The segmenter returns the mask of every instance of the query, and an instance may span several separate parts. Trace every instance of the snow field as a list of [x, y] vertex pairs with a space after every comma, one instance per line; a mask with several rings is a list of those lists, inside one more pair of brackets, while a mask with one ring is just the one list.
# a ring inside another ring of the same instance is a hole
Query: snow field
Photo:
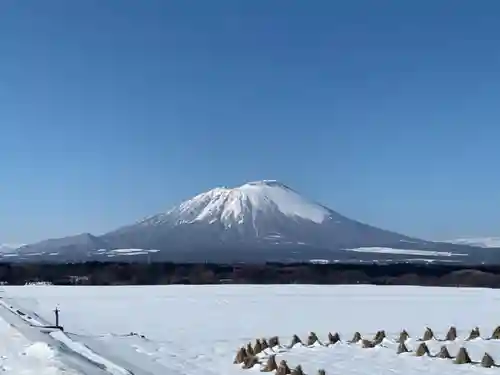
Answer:
[[[327, 342], [327, 332], [339, 332], [343, 342], [351, 339], [354, 332], [359, 331], [364, 338], [372, 338], [378, 330], [385, 330], [387, 337], [382, 346], [366, 349], [358, 345], [337, 344], [332, 347], [297, 347], [277, 353], [276, 361], [285, 359], [291, 368], [301, 364], [306, 374], [313, 375], [322, 367], [328, 374], [376, 374], [435, 375], [463, 373], [490, 373], [500, 370], [483, 368], [476, 365], [455, 365], [452, 360], [416, 356], [411, 353], [397, 355], [397, 344], [395, 340], [403, 328], [411, 334], [407, 344], [409, 349], [415, 350], [419, 343], [415, 339], [422, 336], [425, 327], [432, 327], [437, 338], [444, 338], [450, 326], [457, 326], [459, 339], [448, 343], [432, 340], [428, 342], [431, 353], [436, 354], [442, 345], [446, 343], [451, 355], [456, 355], [460, 346], [465, 346], [473, 361], [480, 361], [486, 351], [500, 363], [500, 341], [480, 339], [465, 341], [472, 328], [479, 326], [483, 337], [487, 338], [500, 323], [500, 291], [483, 289], [435, 288], [355, 285], [347, 286], [272, 285], [258, 286], [216, 285], [212, 286], [194, 286], [66, 287], [42, 286], [4, 287], [5, 293], [20, 305], [39, 314], [44, 319], [53, 322], [53, 310], [57, 304], [61, 312], [61, 323], [69, 336], [123, 367], [132, 364], [150, 374], [242, 375], [260, 371], [258, 367], [246, 370], [233, 363], [237, 349], [256, 338], [279, 336], [282, 343], [289, 344], [294, 333], [303, 338], [311, 331], [317, 332], [321, 342]], [[131, 331], [145, 336], [130, 335]]]

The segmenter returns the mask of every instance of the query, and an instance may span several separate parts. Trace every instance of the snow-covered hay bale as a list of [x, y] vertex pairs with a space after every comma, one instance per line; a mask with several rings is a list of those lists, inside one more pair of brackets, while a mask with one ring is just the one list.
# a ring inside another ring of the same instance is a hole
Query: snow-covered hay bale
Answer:
[[490, 338], [490, 339], [494, 339], [496, 340], [500, 339], [500, 326], [497, 326], [493, 332]]
[[330, 332], [329, 331], [328, 338], [329, 344], [331, 344], [333, 345], [340, 341], [340, 337], [338, 333], [333, 334]]
[[262, 345], [260, 339], [256, 339], [253, 349], [253, 353], [256, 355], [262, 352], [263, 350]]
[[448, 331], [445, 338], [446, 341], [455, 341], [457, 338], [457, 332], [456, 327], [452, 326], [451, 326]]
[[438, 358], [445, 359], [452, 359], [452, 357], [449, 352], [446, 346], [444, 344], [440, 349], [440, 350], [436, 357]]
[[400, 342], [397, 350], [397, 354], [400, 354], [409, 352], [408, 348], [407, 347], [404, 342]]
[[291, 348], [298, 344], [302, 344], [302, 342], [298, 335], [294, 334], [292, 338], [291, 342], [289, 346], [289, 348]]
[[262, 339], [261, 340], [261, 344], [262, 350], [270, 348], [269, 347], [269, 345], [266, 339], [264, 338]]
[[496, 367], [496, 365], [494, 359], [487, 353], [486, 352], [482, 358], [480, 365], [483, 367], [487, 368]]
[[375, 335], [374, 339], [372, 340], [374, 344], [374, 345], [378, 345], [382, 343], [382, 341], [386, 338], [386, 334], [384, 330], [379, 330]]
[[286, 361], [285, 360], [281, 360], [277, 370], [276, 371], [276, 375], [286, 375], [291, 374], [291, 371]]
[[274, 336], [269, 339], [269, 347], [272, 348], [280, 345], [280, 341], [278, 336]]
[[244, 362], [245, 358], [247, 358], [248, 355], [245, 348], [243, 347], [239, 349], [237, 353], [233, 363], [236, 364], [240, 364]]
[[461, 347], [459, 350], [457, 355], [454, 361], [455, 364], [467, 364], [472, 363], [472, 361], [465, 347]]
[[401, 332], [397, 341], [399, 343], [403, 343], [410, 337], [407, 331], [403, 329]]
[[277, 370], [278, 366], [276, 360], [276, 356], [274, 355], [270, 355], [265, 366], [260, 370], [263, 372], [271, 372]]
[[298, 365], [296, 368], [292, 369], [291, 374], [292, 375], [305, 375], [301, 366], [302, 365]]
[[418, 347], [415, 353], [416, 356], [420, 357], [426, 355], [430, 356], [430, 352], [428, 347], [426, 343], [424, 342], [422, 342]]
[[252, 368], [259, 363], [259, 361], [257, 357], [253, 356], [249, 356], [245, 358], [242, 368], [244, 369], [248, 369]]
[[311, 346], [317, 343], [320, 344], [322, 344], [321, 343], [318, 337], [315, 332], [310, 332], [310, 333], [307, 340], [307, 345], [310, 346]]
[[371, 341], [366, 339], [362, 339], [361, 342], [362, 349], [363, 348], [374, 348], [375, 346], [374, 342]]
[[247, 344], [246, 351], [249, 357], [250, 356], [254, 356], [255, 354], [251, 343], [250, 342]]
[[479, 338], [480, 338], [480, 332], [479, 327], [474, 327], [476, 328], [472, 329], [467, 339], [466, 340], [468, 341], [473, 340]]
[[362, 336], [361, 336], [360, 332], [355, 332], [352, 339], [348, 342], [351, 343], [357, 343], [362, 340]]
[[433, 332], [431, 328], [427, 327], [422, 338], [421, 337], [420, 341], [427, 341], [431, 340], [435, 337]]

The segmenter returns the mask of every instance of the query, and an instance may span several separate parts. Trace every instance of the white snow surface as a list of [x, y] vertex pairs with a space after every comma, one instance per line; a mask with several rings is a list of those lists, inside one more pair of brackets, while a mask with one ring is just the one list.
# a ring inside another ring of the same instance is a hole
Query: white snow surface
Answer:
[[467, 254], [453, 253], [449, 252], [429, 251], [424, 250], [406, 249], [398, 249], [382, 247], [359, 247], [361, 248], [345, 249], [349, 251], [368, 253], [376, 253], [397, 254], [401, 254], [423, 256], [434, 256], [438, 257], [451, 256], [467, 256]]
[[307, 199], [288, 187], [274, 180], [262, 180], [264, 181], [251, 182], [232, 189], [226, 188], [216, 188], [204, 193], [200, 194], [189, 200], [185, 201], [178, 206], [163, 214], [153, 216], [142, 221], [143, 224], [151, 224], [156, 225], [161, 224], [168, 218], [175, 214], [177, 223], [193, 223], [198, 221], [213, 222], [220, 222], [226, 226], [242, 223], [246, 220], [255, 220], [256, 214], [261, 213], [272, 215], [276, 210], [289, 217], [297, 217], [317, 223], [321, 223], [331, 215], [330, 211], [324, 207]]
[[500, 249], [500, 237], [488, 237], [476, 238], [468, 237], [466, 238], [460, 238], [452, 240], [446, 241], [451, 243], [477, 246], [487, 248], [493, 247], [491, 248], [499, 247]]
[[[462, 339], [476, 326], [480, 327], [482, 337], [488, 337], [496, 326], [500, 324], [500, 291], [487, 289], [434, 288], [426, 287], [349, 285], [334, 286], [291, 285], [261, 286], [217, 285], [213, 286], [53, 287], [4, 287], [5, 293], [14, 298], [18, 303], [48, 319], [52, 319], [54, 306], [58, 305], [61, 311], [61, 321], [67, 334], [120, 365], [132, 364], [150, 374], [242, 375], [260, 373], [258, 369], [244, 370], [232, 364], [237, 348], [256, 338], [279, 335], [283, 344], [288, 344], [294, 333], [305, 339], [309, 331], [315, 331], [324, 342], [328, 333], [338, 331], [344, 340], [350, 339], [355, 331], [360, 331], [363, 337], [372, 338], [377, 330], [384, 329], [389, 339], [384, 342], [385, 348], [363, 349], [356, 345], [338, 344], [332, 347], [295, 348], [277, 353], [277, 360], [286, 359], [290, 366], [302, 365], [306, 374], [315, 375], [319, 368], [325, 368], [327, 375], [343, 374], [348, 375], [374, 374], [385, 375], [422, 375], [491, 374], [499, 369], [487, 369], [471, 365], [455, 365], [449, 360], [396, 354], [394, 339], [403, 328], [409, 331], [411, 337], [407, 344], [411, 350], [419, 344], [414, 340], [422, 335], [426, 326], [430, 326], [441, 339], [452, 324], [457, 327], [460, 339], [455, 342], [428, 342], [431, 352], [436, 353], [441, 345], [446, 344], [452, 356], [457, 353], [459, 346], [465, 346], [474, 360], [478, 362], [486, 351], [500, 363], [500, 340], [487, 341], [480, 339], [466, 342]], [[145, 336], [128, 335], [131, 331]]]
[[136, 254], [143, 254], [159, 252], [161, 250], [157, 250], [135, 249], [120, 249], [108, 250], [104, 249], [102, 250], [98, 250], [98, 252], [107, 252], [121, 254], [127, 254], [131, 255]]
[[78, 373], [64, 366], [57, 357], [56, 352], [45, 343], [41, 342], [31, 342], [24, 337], [20, 332], [0, 318], [0, 370], [2, 374], [23, 375], [75, 375]]

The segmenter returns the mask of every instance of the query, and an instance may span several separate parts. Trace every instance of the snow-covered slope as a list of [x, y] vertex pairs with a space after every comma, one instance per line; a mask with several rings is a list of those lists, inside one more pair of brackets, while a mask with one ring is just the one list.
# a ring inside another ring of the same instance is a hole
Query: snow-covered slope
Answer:
[[500, 248], [500, 237], [485, 237], [481, 238], [461, 238], [448, 241], [448, 242], [456, 244], [461, 244], [477, 246], [487, 248]]
[[15, 250], [24, 245], [18, 244], [0, 244], [0, 253], [3, 252], [10, 252]]
[[[260, 238], [270, 238], [274, 240], [285, 237], [288, 228], [297, 224], [318, 227], [325, 225], [340, 225], [355, 222], [327, 208], [304, 197], [289, 187], [275, 180], [262, 180], [264, 181], [251, 182], [232, 189], [224, 188], [216, 188], [185, 201], [165, 213], [161, 213], [144, 219], [133, 225], [122, 228], [117, 231], [127, 231], [132, 228], [178, 226], [189, 224], [196, 226], [209, 226], [213, 224], [224, 230], [237, 229], [240, 234]], [[363, 226], [364, 230], [373, 227]], [[408, 237], [403, 238], [407, 240], [412, 240]]]
[[[233, 188], [216, 188], [187, 200], [165, 212], [154, 215], [101, 236], [86, 234], [44, 241], [39, 243], [25, 246], [18, 250], [19, 258], [50, 257], [50, 261], [103, 260], [116, 260], [120, 258], [148, 260], [233, 262], [238, 261], [252, 262], [275, 261], [307, 261], [311, 259], [340, 260], [388, 260], [413, 259], [416, 251], [432, 251], [436, 261], [436, 254], [447, 253], [447, 261], [454, 261], [454, 252], [459, 253], [457, 261], [464, 262], [464, 254], [470, 254], [471, 246], [425, 241], [374, 227], [348, 218], [303, 196], [291, 188], [275, 180], [264, 180], [249, 183]], [[371, 253], [345, 250], [361, 248], [403, 249], [403, 251]], [[117, 249], [139, 249], [133, 253], [112, 251]], [[475, 259], [484, 259], [480, 249], [473, 254]], [[160, 251], [140, 251], [140, 249]]]
[[164, 214], [156, 215], [140, 222], [144, 225], [157, 225], [174, 220], [179, 224], [183, 223], [204, 222], [210, 223], [219, 222], [226, 227], [242, 224], [247, 220], [255, 220], [258, 215], [274, 215], [278, 213], [293, 219], [299, 218], [317, 223], [322, 223], [331, 216], [330, 210], [303, 197], [293, 190], [285, 185], [273, 180], [265, 180], [245, 184], [234, 189], [222, 188], [217, 188], [198, 195], [184, 202]]

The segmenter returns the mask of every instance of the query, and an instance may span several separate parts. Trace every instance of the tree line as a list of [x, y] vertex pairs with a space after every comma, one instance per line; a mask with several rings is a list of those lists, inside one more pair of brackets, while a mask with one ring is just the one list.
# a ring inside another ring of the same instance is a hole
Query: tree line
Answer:
[[410, 285], [435, 286], [460, 286], [500, 288], [500, 266], [490, 266], [466, 267], [430, 264], [394, 264], [386, 265], [364, 264], [283, 264], [277, 263], [255, 264], [218, 264], [134, 263], [89, 262], [85, 263], [63, 264], [0, 263], [0, 283], [12, 285], [22, 285], [32, 282], [47, 282], [57, 285], [148, 285], [171, 284], [347, 284]]

